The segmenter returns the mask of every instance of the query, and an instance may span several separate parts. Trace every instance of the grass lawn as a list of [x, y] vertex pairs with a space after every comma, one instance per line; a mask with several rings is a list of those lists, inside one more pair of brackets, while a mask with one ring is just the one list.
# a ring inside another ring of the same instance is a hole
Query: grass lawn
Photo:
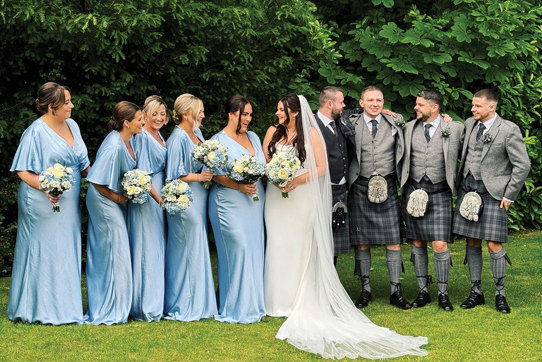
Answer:
[[[451, 361], [475, 360], [480, 361], [542, 360], [542, 232], [537, 230], [511, 234], [510, 241], [506, 248], [513, 264], [508, 270], [506, 285], [507, 298], [512, 309], [511, 315], [499, 314], [494, 307], [494, 287], [487, 249], [484, 245], [484, 265], [482, 286], [487, 304], [471, 310], [462, 310], [458, 305], [468, 296], [470, 285], [467, 266], [462, 265], [465, 248], [464, 239], [450, 246], [454, 265], [451, 269], [449, 292], [455, 310], [451, 312], [440, 311], [436, 302], [437, 288], [435, 283], [429, 287], [434, 302], [423, 308], [403, 311], [389, 305], [389, 287], [384, 248], [373, 249], [372, 287], [374, 300], [364, 311], [371, 320], [379, 325], [391, 328], [402, 334], [428, 336], [429, 344], [425, 346], [429, 354], [426, 360]], [[82, 359], [127, 360], [317, 360], [318, 356], [297, 350], [286, 342], [275, 339], [275, 335], [284, 319], [267, 317], [260, 323], [249, 325], [232, 325], [208, 320], [188, 323], [169, 321], [155, 323], [135, 322], [114, 326], [71, 325], [67, 326], [53, 326], [14, 324], [6, 317], [10, 278], [0, 278], [0, 360], [78, 360]], [[359, 281], [353, 276], [354, 252], [340, 256], [338, 268], [341, 280], [353, 299], [359, 295]], [[404, 293], [411, 302], [418, 292], [412, 264], [409, 261], [410, 245], [402, 245], [406, 273], [402, 274]], [[430, 274], [434, 275], [432, 256], [430, 252]], [[414, 360], [418, 357], [405, 357], [397, 360]]]

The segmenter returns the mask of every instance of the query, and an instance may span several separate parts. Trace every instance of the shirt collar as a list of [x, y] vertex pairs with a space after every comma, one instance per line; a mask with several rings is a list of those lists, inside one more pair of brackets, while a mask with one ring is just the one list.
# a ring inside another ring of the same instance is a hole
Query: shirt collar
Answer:
[[[485, 131], [488, 131], [494, 123], [496, 119], [497, 115], [497, 113], [495, 113], [494, 117], [489, 120], [485, 122], [483, 122], [484, 126], [486, 127]], [[479, 124], [482, 124], [482, 122], [479, 122]]]
[[318, 110], [317, 115], [322, 122], [325, 127], [328, 127], [329, 125], [333, 120], [330, 119], [324, 115], [319, 111]]
[[[364, 112], [363, 114], [364, 120], [367, 125], [369, 125], [372, 118], [369, 118]], [[377, 122], [379, 125], [382, 118], [382, 115], [380, 114], [375, 118], [374, 118]]]

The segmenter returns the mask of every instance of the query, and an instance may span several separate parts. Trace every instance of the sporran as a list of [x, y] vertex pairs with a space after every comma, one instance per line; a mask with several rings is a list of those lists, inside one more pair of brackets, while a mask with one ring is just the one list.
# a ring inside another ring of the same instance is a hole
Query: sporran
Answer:
[[429, 195], [425, 190], [421, 189], [415, 189], [409, 196], [406, 208], [407, 212], [413, 217], [418, 218], [424, 216], [427, 210], [429, 203]]
[[376, 204], [384, 203], [388, 198], [388, 186], [387, 182], [385, 178], [379, 175], [374, 175], [369, 179], [368, 186], [368, 191], [367, 193], [369, 202]]
[[333, 205], [332, 212], [332, 228], [335, 229], [339, 229], [340, 227], [344, 227], [346, 223], [346, 218], [348, 217], [347, 212], [348, 212], [347, 207], [345, 203], [341, 201], [339, 201]]
[[477, 222], [480, 216], [483, 209], [483, 201], [479, 193], [474, 191], [470, 191], [465, 194], [460, 205], [459, 210], [461, 216], [470, 221]]

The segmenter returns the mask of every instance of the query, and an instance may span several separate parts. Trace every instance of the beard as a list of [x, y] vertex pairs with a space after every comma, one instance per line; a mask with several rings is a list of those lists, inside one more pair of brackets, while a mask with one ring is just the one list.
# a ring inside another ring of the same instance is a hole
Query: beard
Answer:
[[423, 114], [423, 112], [421, 116], [416, 119], [423, 122], [425, 122], [429, 119], [430, 115], [431, 114]]
[[331, 118], [334, 120], [339, 120], [342, 114], [342, 110], [340, 110], [333, 108], [331, 111]]

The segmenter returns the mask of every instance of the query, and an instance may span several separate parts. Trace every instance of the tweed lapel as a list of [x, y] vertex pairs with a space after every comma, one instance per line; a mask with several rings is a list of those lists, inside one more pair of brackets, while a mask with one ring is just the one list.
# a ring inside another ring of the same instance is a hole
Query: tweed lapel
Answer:
[[409, 167], [411, 166], [409, 164], [410, 162], [411, 147], [413, 131], [419, 121], [414, 121], [416, 122], [411, 122], [406, 124], [405, 127], [405, 162], [408, 168]]
[[490, 129], [486, 133], [487, 136], [488, 134], [491, 138], [489, 142], [483, 144], [483, 148], [482, 152], [481, 159], [482, 161], [496, 138], [500, 129], [500, 126], [502, 122], [502, 120], [498, 114], [493, 124]]
[[363, 113], [356, 118], [354, 119], [353, 123], [355, 130], [355, 141], [356, 149], [357, 161], [359, 165], [361, 161], [361, 159], [362, 135], [365, 127], [365, 123], [363, 119]]
[[[449, 124], [447, 128], [448, 132], [448, 136], [442, 136], [443, 151], [444, 157], [445, 165], [447, 164], [449, 145], [449, 139], [451, 130]], [[441, 132], [446, 128], [442, 128], [444, 120], [442, 118], [441, 121], [438, 126], [436, 132]]]
[[472, 119], [472, 122], [466, 123], [465, 134], [465, 138], [464, 138], [462, 154], [461, 161], [461, 167], [463, 167], [464, 162], [466, 158], [466, 155], [471, 135], [475, 125], [478, 124], [476, 120]]

